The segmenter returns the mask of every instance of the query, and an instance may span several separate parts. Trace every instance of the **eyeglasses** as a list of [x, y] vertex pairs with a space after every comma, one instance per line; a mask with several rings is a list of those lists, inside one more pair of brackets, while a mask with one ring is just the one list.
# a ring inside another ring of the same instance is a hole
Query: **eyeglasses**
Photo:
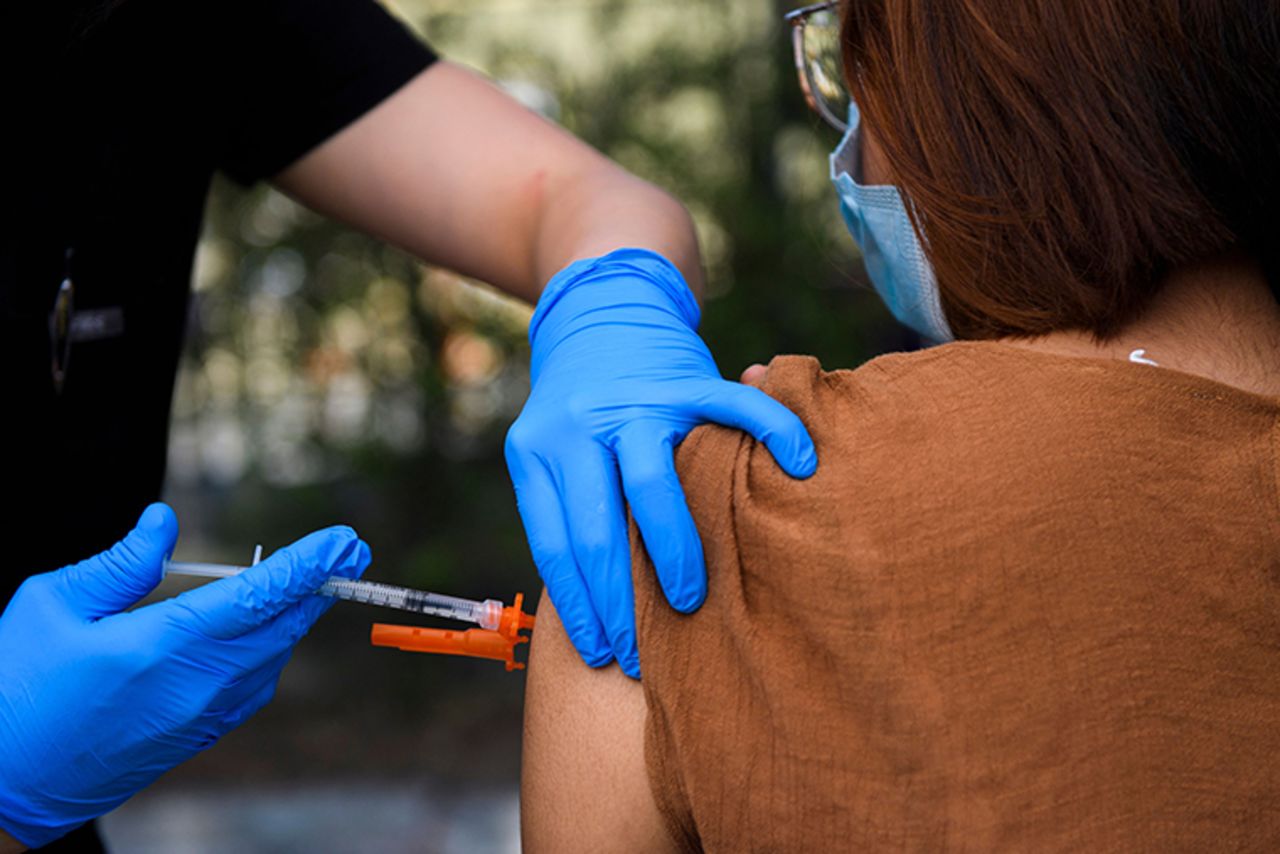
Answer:
[[792, 41], [796, 67], [801, 88], [809, 105], [829, 124], [842, 133], [847, 131], [847, 117], [850, 97], [843, 81], [843, 68], [841, 58], [839, 17], [837, 12], [838, 0], [832, 0], [797, 9], [785, 15], [784, 20], [792, 27]]

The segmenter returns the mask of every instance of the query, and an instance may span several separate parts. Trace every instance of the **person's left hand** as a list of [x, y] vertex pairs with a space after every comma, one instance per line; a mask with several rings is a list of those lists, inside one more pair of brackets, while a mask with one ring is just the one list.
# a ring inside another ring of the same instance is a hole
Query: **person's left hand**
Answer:
[[673, 450], [696, 425], [710, 421], [745, 430], [764, 443], [787, 473], [805, 478], [816, 470], [816, 452], [807, 431], [795, 415], [761, 391], [723, 379], [696, 330], [700, 311], [680, 272], [664, 258], [648, 250], [626, 249], [568, 266], [547, 284], [530, 327], [532, 391], [523, 411], [507, 435], [506, 456], [533, 556], [569, 637], [588, 665], [601, 666], [616, 658], [628, 675], [640, 677], [624, 493], [671, 606], [683, 612], [697, 610], [707, 593], [702, 545], [673, 466]]

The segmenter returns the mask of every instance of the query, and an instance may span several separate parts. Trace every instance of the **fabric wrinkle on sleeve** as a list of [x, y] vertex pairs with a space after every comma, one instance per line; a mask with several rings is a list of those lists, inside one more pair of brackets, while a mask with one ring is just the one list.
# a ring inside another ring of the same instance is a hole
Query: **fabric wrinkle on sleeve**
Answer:
[[[720, 837], [717, 825], [723, 816], [699, 815], [695, 803], [739, 801], [733, 789], [743, 781], [732, 769], [734, 755], [756, 750], [760, 734], [744, 727], [742, 718], [729, 712], [738, 705], [737, 686], [752, 677], [752, 628], [741, 578], [737, 516], [740, 502], [751, 502], [750, 489], [743, 493], [744, 475], [757, 456], [768, 457], [768, 451], [744, 432], [709, 424], [693, 431], [677, 450], [677, 470], [703, 544], [708, 574], [708, 598], [700, 611], [683, 615], [668, 607], [636, 527], [632, 525], [632, 548], [642, 680], [648, 710], [645, 729], [645, 760], [653, 795], [671, 836], [683, 850], [699, 851]], [[764, 388], [793, 408], [812, 409], [813, 387], [821, 372], [815, 359], [777, 359], [769, 370], [780, 369]], [[717, 755], [727, 764], [718, 771], [706, 763], [715, 764]], [[778, 477], [790, 480], [779, 468]]]
[[326, 0], [322, 4], [298, 0], [231, 0], [221, 12], [225, 28], [215, 61], [225, 64], [213, 76], [214, 96], [227, 123], [219, 148], [218, 166], [239, 184], [248, 185], [273, 176], [375, 107], [435, 61], [436, 54], [374, 0]]
[[[697, 625], [717, 620], [714, 607], [687, 615], [675, 611], [667, 603], [634, 519], [631, 524], [632, 560], [636, 594], [636, 617], [643, 686], [648, 710], [645, 728], [645, 761], [653, 796], [672, 839], [685, 851], [703, 850], [686, 789], [678, 742], [680, 729], [672, 725], [672, 713], [678, 716], [690, 664], [701, 656], [716, 656], [717, 652], [698, 642]], [[734, 547], [730, 521], [731, 492], [734, 468], [748, 437], [738, 431], [709, 424], [693, 431], [677, 449], [676, 461], [683, 488], [706, 550], [708, 570]]]

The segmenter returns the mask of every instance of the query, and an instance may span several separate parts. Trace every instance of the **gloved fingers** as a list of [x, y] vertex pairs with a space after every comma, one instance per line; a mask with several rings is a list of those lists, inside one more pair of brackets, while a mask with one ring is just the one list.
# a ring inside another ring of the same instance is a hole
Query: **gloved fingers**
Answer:
[[163, 578], [163, 562], [175, 546], [178, 534], [177, 519], [171, 508], [160, 502], [146, 508], [134, 529], [122, 540], [107, 551], [58, 571], [58, 590], [65, 602], [84, 619], [97, 619], [123, 611], [151, 592]]
[[516, 494], [518, 507], [535, 563], [571, 642], [588, 665], [599, 668], [614, 658], [601, 623], [593, 606], [586, 583], [574, 560], [561, 502], [548, 471], [534, 455], [515, 451], [508, 441], [507, 460]]
[[671, 438], [627, 426], [620, 433], [616, 449], [624, 491], [667, 600], [675, 610], [688, 613], [700, 607], [706, 597], [707, 579], [702, 545], [675, 469]]
[[335, 601], [321, 596], [309, 596], [301, 602], [295, 603], [270, 620], [235, 637], [225, 638], [214, 637], [199, 628], [193, 628], [189, 608], [174, 599], [122, 616], [139, 619], [154, 619], [163, 623], [169, 632], [167, 646], [170, 654], [179, 655], [193, 668], [230, 684], [243, 679], [261, 670], [281, 656], [288, 656], [318, 618]]
[[[323, 595], [314, 595], [303, 598], [296, 606], [298, 618], [305, 626], [301, 634], [305, 634], [318, 619], [339, 601], [337, 598]], [[351, 578], [360, 578], [369, 565], [369, 561], [366, 556], [365, 560], [344, 563], [338, 566], [332, 574], [332, 577]]]
[[[292, 643], [295, 644], [305, 636], [319, 619], [340, 600], [336, 598], [318, 594], [306, 597], [273, 620], [272, 624], [281, 624], [282, 630], [288, 635], [293, 637]], [[348, 574], [344, 572], [334, 572], [334, 577], [359, 577], [359, 573]], [[284, 625], [290, 621], [291, 625]]]
[[224, 715], [221, 722], [224, 732], [228, 732], [238, 727], [247, 721], [270, 702], [274, 698], [278, 682], [278, 678], [263, 686], [241, 706]]
[[232, 714], [259, 695], [265, 687], [274, 691], [283, 670], [291, 658], [293, 649], [289, 648], [264, 662], [261, 666], [249, 672], [224, 689], [208, 706], [206, 713], [220, 719]]
[[259, 685], [256, 691], [246, 698], [244, 702], [220, 715], [218, 719], [218, 727], [222, 734], [229, 732], [243, 724], [264, 707], [274, 698], [277, 688], [279, 675], [278, 671], [274, 678]]
[[571, 464], [559, 472], [556, 481], [565, 509], [565, 518], [574, 558], [587, 586], [593, 607], [601, 622], [613, 654], [624, 671], [634, 678], [639, 678], [639, 662], [635, 631], [634, 597], [627, 526], [621, 486], [616, 463], [601, 445], [569, 458]]
[[746, 431], [764, 444], [781, 467], [792, 477], [807, 478], [816, 471], [817, 463], [816, 449], [806, 428], [797, 416], [780, 403], [757, 388], [717, 379], [696, 409], [700, 416], [716, 423]]
[[[309, 535], [273, 554], [261, 563], [234, 577], [222, 579], [182, 594], [170, 601], [176, 614], [175, 619], [185, 627], [213, 638], [228, 639], [237, 637], [267, 624], [316, 591], [331, 575], [359, 573], [370, 563], [369, 547], [347, 526], [335, 526]], [[299, 612], [317, 618], [325, 609], [322, 603]], [[305, 618], [295, 618], [308, 626]]]

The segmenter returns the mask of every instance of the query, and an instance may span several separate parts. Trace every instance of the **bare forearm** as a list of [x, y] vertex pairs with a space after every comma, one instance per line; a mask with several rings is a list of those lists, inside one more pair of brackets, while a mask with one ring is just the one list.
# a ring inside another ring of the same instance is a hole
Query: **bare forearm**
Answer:
[[693, 292], [700, 300], [703, 287], [702, 262], [692, 221], [684, 207], [669, 195], [609, 163], [599, 169], [566, 180], [558, 186], [551, 187], [543, 203], [539, 227], [534, 237], [531, 278], [539, 288], [560, 269], [576, 260], [602, 255], [619, 248], [632, 247], [649, 249], [663, 255], [680, 269]]
[[307, 205], [385, 239], [428, 261], [485, 281], [532, 303], [548, 280], [568, 263], [628, 246], [660, 252], [680, 268], [696, 295], [701, 292], [702, 276], [695, 233], [688, 212], [669, 195], [630, 174], [562, 129], [524, 108], [484, 78], [462, 67], [441, 62], [418, 76], [376, 108], [275, 177], [276, 184]]
[[0, 854], [18, 854], [27, 850], [26, 846], [16, 840], [2, 829], [0, 829]]

